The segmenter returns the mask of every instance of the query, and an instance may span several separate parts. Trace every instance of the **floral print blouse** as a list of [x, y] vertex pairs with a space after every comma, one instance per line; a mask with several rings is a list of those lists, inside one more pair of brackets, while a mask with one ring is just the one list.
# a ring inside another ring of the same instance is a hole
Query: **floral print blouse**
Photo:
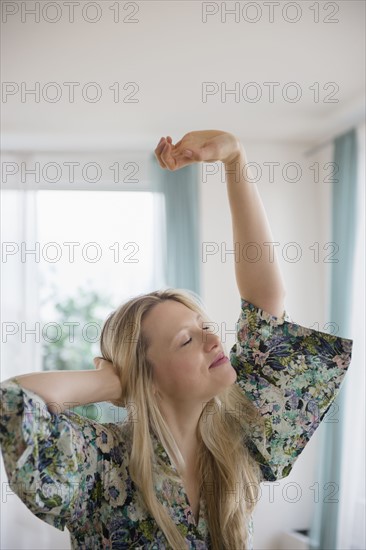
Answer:
[[[56, 414], [51, 413], [40, 396], [21, 387], [15, 377], [1, 383], [1, 407], [0, 440], [5, 468], [11, 488], [37, 517], [60, 530], [69, 529], [72, 549], [85, 550], [110, 549], [169, 549], [165, 536], [139, 499], [138, 493], [129, 475], [128, 460], [131, 441], [127, 424], [122, 422], [101, 424], [69, 410]], [[230, 350], [230, 360], [237, 373], [236, 383], [259, 409], [266, 421], [266, 438], [254, 433], [247, 445], [260, 465], [264, 480], [272, 481], [286, 477], [303, 449], [329, 409], [338, 392], [351, 360], [353, 340], [303, 327], [293, 322], [286, 311], [278, 318], [241, 298], [241, 310], [236, 329], [236, 342]], [[159, 440], [151, 434], [155, 456], [159, 458], [155, 486], [157, 497], [166, 507], [187, 542], [187, 548], [203, 550], [211, 548], [205, 513], [204, 499], [200, 500], [199, 519], [196, 523], [182, 483], [169, 481], [165, 473], [172, 470], [177, 473]], [[251, 516], [248, 520], [249, 539], [246, 548], [253, 549], [253, 522]]]

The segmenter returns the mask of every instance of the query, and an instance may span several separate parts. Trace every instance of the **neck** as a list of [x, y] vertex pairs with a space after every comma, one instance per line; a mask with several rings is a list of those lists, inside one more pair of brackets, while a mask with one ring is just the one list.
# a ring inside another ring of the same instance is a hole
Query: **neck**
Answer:
[[202, 412], [201, 404], [192, 404], [192, 402], [176, 403], [173, 404], [166, 400], [159, 400], [159, 406], [160, 410], [169, 427], [182, 455], [187, 462], [192, 462], [196, 454], [198, 446], [198, 435], [197, 431], [199, 418]]

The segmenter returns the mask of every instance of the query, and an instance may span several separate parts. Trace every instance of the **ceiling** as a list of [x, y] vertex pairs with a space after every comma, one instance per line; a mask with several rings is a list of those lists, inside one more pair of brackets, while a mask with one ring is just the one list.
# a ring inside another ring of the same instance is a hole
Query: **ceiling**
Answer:
[[[190, 130], [223, 129], [254, 141], [278, 141], [314, 144], [335, 132], [360, 121], [365, 115], [365, 1], [309, 2], [242, 2], [157, 1], [119, 2], [119, 21], [114, 22], [117, 2], [103, 0], [86, 9], [87, 2], [80, 0], [74, 5], [74, 23], [70, 22], [70, 9], [62, 2], [40, 15], [40, 22], [34, 22], [34, 16], [21, 12], [10, 14], [2, 25], [1, 54], [3, 90], [5, 83], [10, 94], [2, 97], [2, 122], [3, 146], [29, 141], [51, 143], [64, 138], [73, 143], [118, 144], [122, 146], [152, 145], [163, 135], [171, 135], [175, 142]], [[21, 90], [35, 88], [37, 82], [40, 87], [39, 103], [31, 95], [21, 96]], [[70, 86], [66, 82], [76, 82], [74, 103], [69, 98]], [[236, 5], [238, 11], [225, 19], [225, 9], [230, 10]], [[20, 11], [20, 4], [34, 7], [35, 2], [14, 2]], [[100, 100], [93, 102], [97, 89], [101, 94]], [[61, 94], [58, 101], [52, 102], [57, 90]], [[314, 22], [317, 16], [313, 6], [318, 7], [319, 22]], [[119, 101], [115, 101], [117, 86], [120, 93]], [[272, 85], [274, 94], [272, 100], [269, 93]], [[273, 9], [273, 23], [271, 17], [269, 3]], [[237, 95], [228, 92], [236, 87]], [[51, 24], [47, 19], [60, 19]], [[100, 21], [89, 22], [98, 16]]]

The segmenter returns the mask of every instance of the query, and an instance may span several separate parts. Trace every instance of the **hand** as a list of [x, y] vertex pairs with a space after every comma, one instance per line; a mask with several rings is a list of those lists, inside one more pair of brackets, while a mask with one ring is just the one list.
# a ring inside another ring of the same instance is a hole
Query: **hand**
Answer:
[[96, 370], [109, 369], [113, 368], [115, 370], [113, 363], [101, 357], [95, 357], [93, 360]]
[[116, 406], [123, 406], [121, 401], [122, 395], [122, 390], [120, 378], [118, 372], [116, 368], [112, 362], [108, 361], [101, 357], [95, 357], [93, 360], [96, 370], [103, 370], [106, 377], [105, 380], [106, 388], [110, 388], [108, 392], [112, 399], [107, 399], [107, 402], [109, 402]]
[[154, 152], [157, 159], [161, 167], [174, 171], [191, 164], [195, 162], [210, 162], [221, 161], [226, 164], [233, 162], [239, 155], [243, 153], [243, 148], [240, 142], [233, 134], [221, 131], [213, 130], [208, 130], [204, 131], [195, 131], [187, 133], [181, 140], [174, 145], [170, 136], [161, 139]]

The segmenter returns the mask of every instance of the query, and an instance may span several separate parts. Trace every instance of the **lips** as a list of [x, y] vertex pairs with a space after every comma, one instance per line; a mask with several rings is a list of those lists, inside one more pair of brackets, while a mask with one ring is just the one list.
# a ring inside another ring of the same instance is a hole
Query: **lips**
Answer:
[[214, 365], [219, 361], [225, 357], [225, 355], [222, 351], [216, 358], [214, 362], [211, 364], [209, 368], [210, 368]]

